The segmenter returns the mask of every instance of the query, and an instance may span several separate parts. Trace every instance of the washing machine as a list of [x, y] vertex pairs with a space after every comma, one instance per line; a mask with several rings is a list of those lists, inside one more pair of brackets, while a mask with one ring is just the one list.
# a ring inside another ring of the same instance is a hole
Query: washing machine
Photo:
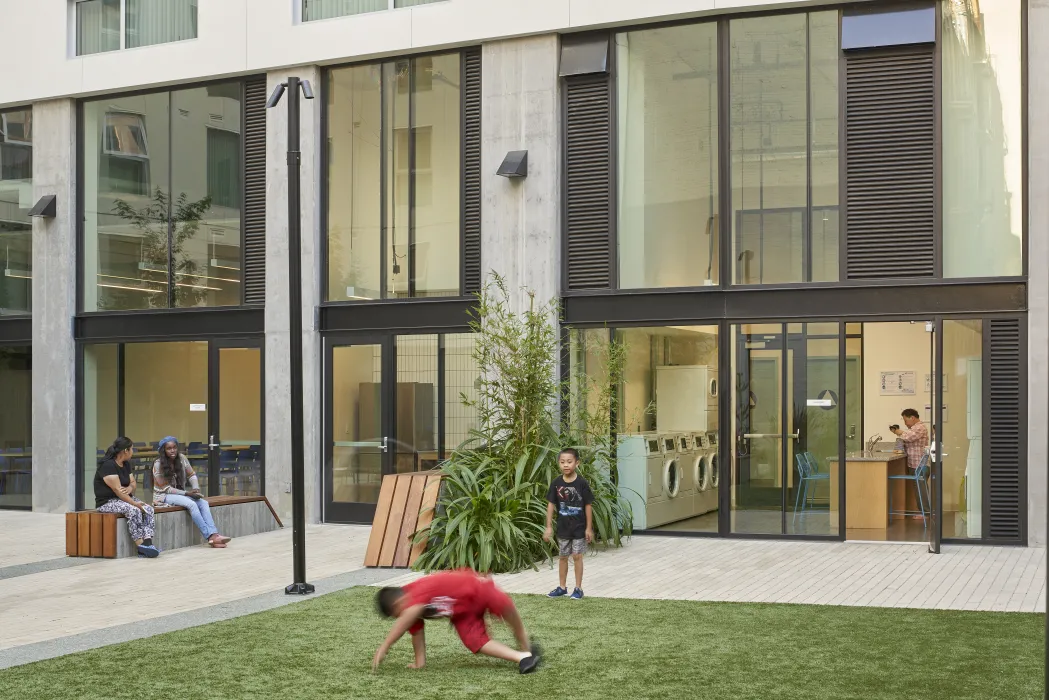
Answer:
[[714, 490], [718, 489], [719, 483], [720, 465], [718, 455], [718, 433], [715, 431], [707, 433], [708, 444], [710, 444], [711, 454], [710, 481], [711, 488]]
[[617, 464], [619, 476], [618, 488], [620, 493], [631, 505], [634, 530], [642, 530], [651, 526], [649, 515], [651, 509], [659, 507], [662, 502], [666, 500], [663, 487], [663, 475], [665, 459], [664, 449], [660, 437], [654, 434], [630, 434], [621, 436], [617, 448]]
[[[692, 492], [688, 490], [684, 477], [685, 468], [679, 450], [679, 433], [659, 434], [657, 440], [662, 453], [658, 465], [658, 472], [654, 474], [650, 473], [653, 482], [650, 486], [650, 497], [647, 504], [646, 524], [648, 528], [658, 527], [690, 516]], [[649, 464], [657, 463], [655, 459], [650, 459]], [[657, 497], [654, 492], [656, 488], [660, 492]]]
[[696, 456], [693, 462], [693, 474], [697, 484], [693, 500], [692, 515], [699, 516], [717, 510], [718, 506], [717, 490], [713, 484], [713, 472], [716, 467], [716, 445], [712, 447], [708, 433], [696, 433], [692, 439], [697, 446]]

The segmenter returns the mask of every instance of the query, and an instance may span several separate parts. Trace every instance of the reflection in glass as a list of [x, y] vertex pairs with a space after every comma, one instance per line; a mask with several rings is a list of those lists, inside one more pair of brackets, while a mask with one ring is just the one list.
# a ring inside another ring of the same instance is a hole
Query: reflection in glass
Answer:
[[[261, 496], [263, 476], [261, 430], [262, 418], [261, 350], [257, 348], [222, 347], [218, 349], [219, 355], [219, 433], [218, 438], [220, 455], [219, 470], [219, 495]], [[206, 461], [202, 460], [199, 464], [202, 469]]]
[[942, 3], [941, 69], [942, 73], [943, 277], [983, 277], [1022, 275], [1023, 199], [1022, 64], [1022, 0], [1003, 0], [979, 3], [975, 0], [957, 0]]
[[381, 11], [393, 8], [402, 8], [438, 2], [443, 0], [391, 0], [367, 0], [303, 0], [303, 21], [309, 21]]
[[730, 21], [731, 127], [734, 283], [741, 284], [765, 284], [837, 280], [837, 194], [838, 182], [837, 123], [838, 118], [837, 75], [838, 49], [837, 11], [817, 13], [746, 18]]
[[479, 381], [480, 373], [475, 355], [476, 345], [476, 335], [472, 333], [448, 334], [443, 336], [445, 399], [444, 451], [441, 458], [446, 457], [455, 449], [471, 437], [472, 432], [480, 428], [475, 404], [479, 397]]
[[943, 392], [944, 418], [942, 434], [943, 448], [941, 467], [942, 479], [943, 537], [978, 539], [982, 537], [983, 489], [983, 322], [976, 320], [944, 320], [943, 325]]
[[456, 53], [338, 69], [330, 72], [328, 114], [329, 125], [328, 286], [326, 293], [329, 300], [458, 296], [460, 280], [460, 155], [461, 119], [460, 56]]
[[82, 495], [84, 507], [94, 508], [93, 478], [100, 458], [120, 433], [119, 417], [119, 401], [120, 373], [119, 362], [120, 346], [116, 344], [92, 344], [84, 346], [82, 383], [83, 429], [82, 457], [84, 490]]
[[333, 347], [332, 372], [332, 501], [338, 503], [376, 503], [381, 485], [383, 432], [382, 419], [382, 348], [379, 344]]
[[76, 3], [76, 54], [80, 56], [115, 50], [119, 50], [121, 45], [120, 26], [121, 0], [86, 0]]
[[395, 469], [398, 473], [427, 470], [436, 466], [439, 459], [437, 439], [438, 429], [438, 365], [439, 341], [437, 335], [396, 336], [397, 377], [397, 411]]
[[240, 83], [230, 83], [188, 90], [157, 93], [85, 102], [83, 108], [84, 147], [83, 302], [85, 311], [239, 305], [241, 298], [241, 212], [243, 167], [240, 147], [242, 112]]
[[32, 307], [32, 224], [28, 214], [34, 203], [32, 188], [33, 148], [32, 109], [0, 112], [0, 253], [3, 257], [3, 275], [0, 279], [0, 315], [29, 313]]
[[618, 34], [615, 41], [619, 64], [617, 89], [619, 133], [618, 195], [619, 284], [621, 288], [642, 288], [700, 286], [718, 283], [718, 172], [717, 23], [708, 23]]
[[[718, 454], [719, 438], [718, 405], [718, 331], [716, 326], [636, 328], [617, 330], [617, 338], [625, 345], [626, 359], [620, 393], [618, 464], [620, 490], [632, 504], [635, 528], [716, 532], [718, 528], [718, 494], [723, 482]], [[580, 357], [579, 368], [585, 371], [587, 356], [600, 355], [601, 338], [589, 331], [576, 339]], [[588, 350], [579, 340], [598, 348]]]
[[3, 400], [0, 404], [0, 508], [32, 508], [32, 350], [26, 346], [0, 346], [0, 396]]
[[126, 4], [126, 48], [133, 48], [197, 38], [198, 0], [124, 0]]

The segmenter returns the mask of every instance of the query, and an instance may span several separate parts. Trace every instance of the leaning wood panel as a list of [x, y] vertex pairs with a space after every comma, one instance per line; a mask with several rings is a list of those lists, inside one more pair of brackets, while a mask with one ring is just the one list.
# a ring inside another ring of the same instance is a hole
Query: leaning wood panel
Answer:
[[103, 525], [102, 530], [103, 534], [102, 555], [105, 558], [115, 558], [117, 554], [117, 524], [119, 517], [114, 514], [103, 514]]
[[89, 523], [90, 521], [90, 551], [92, 557], [103, 557], [103, 518], [104, 514], [95, 512], [90, 514]]
[[399, 537], [404, 516], [411, 480], [411, 475], [385, 477], [389, 479], [394, 479], [396, 484], [390, 515], [387, 521], [383, 544], [379, 560], [379, 567], [388, 567], [393, 566], [395, 553], [399, 545]]
[[[433, 519], [439, 493], [441, 478], [441, 474], [435, 473], [428, 475], [425, 487], [420, 511], [416, 528], [417, 532], [429, 527]], [[412, 566], [426, 549], [427, 542], [424, 541], [414, 545], [407, 565]]]
[[371, 567], [378, 566], [384, 536], [394, 493], [395, 483], [391, 477], [385, 477], [382, 482], [372, 527], [368, 546], [365, 557], [365, 567]]
[[77, 534], [78, 546], [78, 556], [83, 557], [87, 557], [91, 556], [90, 529], [90, 519], [91, 513], [87, 512], [81, 512], [77, 514], [78, 520], [77, 526], [78, 530]]
[[415, 533], [427, 478], [427, 474], [413, 474], [410, 480], [410, 485], [402, 524], [397, 542], [393, 565], [396, 569], [407, 567], [413, 545], [413, 538]]
[[78, 556], [78, 514], [75, 512], [66, 513], [66, 556]]

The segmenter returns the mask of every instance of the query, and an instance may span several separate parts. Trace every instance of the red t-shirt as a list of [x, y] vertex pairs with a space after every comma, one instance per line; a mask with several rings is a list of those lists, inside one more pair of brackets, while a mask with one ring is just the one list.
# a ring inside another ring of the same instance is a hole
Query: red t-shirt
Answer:
[[[408, 599], [408, 606], [422, 605], [431, 606], [432, 610], [427, 619], [448, 618], [472, 613], [482, 596], [481, 591], [485, 581], [471, 571], [437, 572], [419, 579], [402, 587]], [[420, 618], [409, 630], [413, 635], [423, 628], [423, 622]]]

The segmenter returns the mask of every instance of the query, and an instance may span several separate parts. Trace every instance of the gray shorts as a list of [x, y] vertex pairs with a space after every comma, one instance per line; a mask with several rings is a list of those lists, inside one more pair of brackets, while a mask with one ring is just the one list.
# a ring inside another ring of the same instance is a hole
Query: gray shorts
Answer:
[[559, 548], [559, 553], [561, 557], [566, 557], [571, 555], [584, 554], [587, 549], [587, 542], [585, 538], [571, 539], [562, 539], [558, 538]]

